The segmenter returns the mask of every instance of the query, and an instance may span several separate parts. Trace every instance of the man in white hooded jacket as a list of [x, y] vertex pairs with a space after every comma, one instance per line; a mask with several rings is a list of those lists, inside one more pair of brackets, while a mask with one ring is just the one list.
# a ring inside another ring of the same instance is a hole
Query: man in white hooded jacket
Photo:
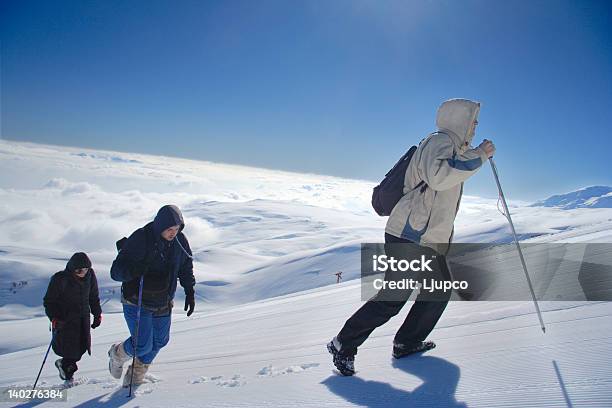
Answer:
[[[470, 147], [478, 121], [480, 103], [464, 99], [451, 99], [443, 103], [438, 109], [436, 121], [438, 130], [421, 141], [406, 171], [404, 183], [403, 196], [391, 213], [385, 229], [385, 244], [407, 243], [422, 249], [426, 253], [435, 254], [440, 274], [446, 279], [451, 279], [445, 257], [453, 237], [454, 223], [463, 191], [463, 183], [471, 176], [496, 152], [493, 143], [485, 139], [476, 149]], [[358, 348], [373, 331], [398, 313], [407, 301], [407, 296], [402, 300], [378, 300], [380, 293], [363, 305], [345, 324], [341, 331], [327, 346], [333, 357], [334, 364], [343, 375], [354, 375], [354, 357]], [[448, 302], [448, 298], [436, 301], [416, 300], [394, 339], [393, 356], [399, 358], [436, 347], [433, 342], [425, 340], [440, 318]]]

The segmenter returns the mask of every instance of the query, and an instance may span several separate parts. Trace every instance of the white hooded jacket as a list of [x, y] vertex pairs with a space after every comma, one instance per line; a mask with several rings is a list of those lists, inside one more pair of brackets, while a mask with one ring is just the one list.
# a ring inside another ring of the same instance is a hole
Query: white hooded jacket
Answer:
[[475, 173], [488, 158], [485, 152], [479, 148], [471, 148], [470, 144], [474, 135], [474, 130], [480, 107], [479, 103], [464, 99], [451, 99], [443, 103], [438, 110], [436, 123], [439, 130], [421, 141], [407, 169], [404, 182], [404, 195], [390, 214], [385, 230], [388, 234], [430, 247], [442, 254], [446, 254], [454, 232], [454, 223], [463, 191], [463, 182]]

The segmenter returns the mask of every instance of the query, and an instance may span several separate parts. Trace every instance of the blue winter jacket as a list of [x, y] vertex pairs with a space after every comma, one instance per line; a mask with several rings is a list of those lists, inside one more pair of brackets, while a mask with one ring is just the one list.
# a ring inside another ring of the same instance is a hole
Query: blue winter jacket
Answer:
[[[182, 232], [184, 225], [182, 214], [176, 206], [167, 205], [161, 208], [156, 216], [154, 221], [135, 231], [131, 235], [123, 245], [111, 267], [111, 276], [113, 280], [122, 282], [122, 297], [129, 302], [136, 303], [138, 298], [138, 288], [142, 271], [145, 269], [143, 297], [143, 305], [148, 308], [155, 309], [166, 307], [174, 298], [178, 279], [186, 294], [194, 293], [195, 280], [190, 248], [187, 239]], [[175, 239], [169, 242], [161, 237], [161, 233], [168, 228], [180, 224], [180, 230]]]

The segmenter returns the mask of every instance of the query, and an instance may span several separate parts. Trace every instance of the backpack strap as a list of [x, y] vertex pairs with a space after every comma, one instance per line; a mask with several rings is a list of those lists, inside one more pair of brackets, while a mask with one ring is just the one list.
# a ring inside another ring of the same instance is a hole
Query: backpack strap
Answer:
[[[427, 144], [435, 134], [442, 133], [438, 131], [430, 133], [426, 138], [425, 138], [421, 140], [419, 144], [419, 148], [421, 148], [421, 145]], [[413, 188], [415, 189], [420, 188], [420, 193], [424, 193], [428, 186], [422, 178], [421, 181]], [[419, 161], [421, 156], [422, 152], [422, 151], [423, 150], [419, 151], [419, 159], [418, 157]]]
[[[420, 149], [422, 145], [425, 141], [425, 144], [429, 143], [429, 142], [434, 135], [439, 134], [443, 134], [449, 137], [450, 139], [450, 135], [442, 131], [436, 131], [431, 133], [425, 138], [420, 141], [419, 146]], [[422, 193], [426, 190], [428, 186], [425, 182], [425, 181], [421, 179], [421, 181], [413, 188], [415, 189], [420, 187], [420, 192]], [[419, 151], [419, 161], [421, 156], [422, 152], [423, 151]], [[453, 144], [453, 151], [454, 149], [454, 142]], [[452, 140], [451, 138], [451, 142], [452, 144]]]

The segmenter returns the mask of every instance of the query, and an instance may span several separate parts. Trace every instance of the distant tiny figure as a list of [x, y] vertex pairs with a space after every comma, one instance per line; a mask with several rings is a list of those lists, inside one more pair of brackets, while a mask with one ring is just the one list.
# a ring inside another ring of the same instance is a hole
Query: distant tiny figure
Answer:
[[335, 283], [340, 283], [340, 282], [342, 278], [342, 271], [340, 271], [336, 273], [335, 274], [337, 278], [337, 282]]
[[[61, 379], [71, 381], [78, 368], [77, 363], [86, 351], [91, 355], [91, 343], [90, 328], [94, 329], [101, 325], [102, 317], [97, 280], [90, 260], [84, 252], [74, 253], [68, 262], [65, 270], [58, 272], [51, 278], [43, 302], [46, 314], [51, 321], [53, 334], [52, 347], [55, 353], [62, 358], [58, 359], [55, 363]], [[93, 323], [90, 322], [90, 313], [94, 316]]]

